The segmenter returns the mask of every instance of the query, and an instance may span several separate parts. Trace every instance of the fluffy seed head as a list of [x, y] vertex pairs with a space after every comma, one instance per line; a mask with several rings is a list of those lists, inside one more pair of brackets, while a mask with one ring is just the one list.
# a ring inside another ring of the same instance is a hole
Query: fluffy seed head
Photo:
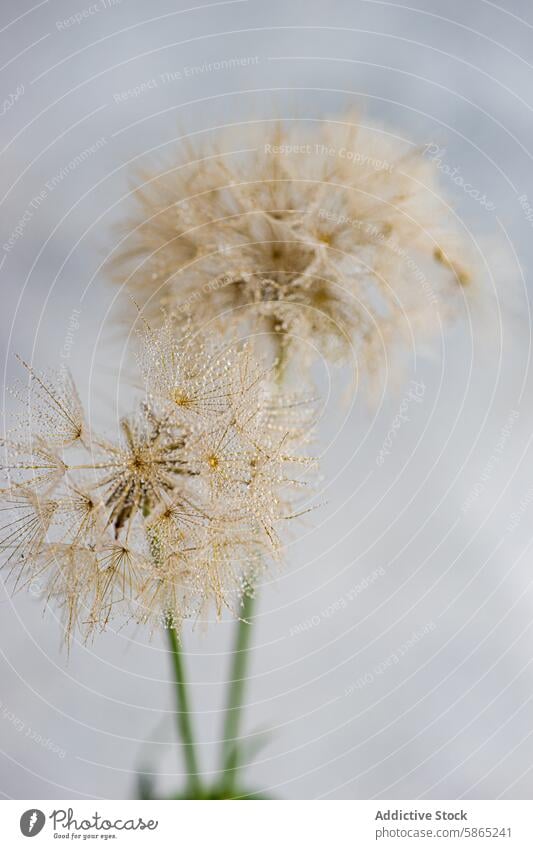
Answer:
[[[299, 453], [310, 431], [310, 416], [305, 402], [296, 407], [292, 396], [285, 400], [268, 370], [256, 364], [247, 348], [216, 346], [205, 337], [188, 336], [178, 343], [177, 329], [167, 318], [159, 331], [144, 325], [139, 356], [146, 384], [144, 397], [136, 413], [121, 420], [120, 438], [114, 442], [83, 429], [76, 439], [65, 431], [59, 441], [55, 418], [58, 406], [52, 399], [61, 399], [60, 412], [76, 410], [60, 390], [32, 371], [32, 378], [50, 400], [52, 418], [35, 417], [31, 397], [26, 397], [25, 424], [19, 424], [22, 441], [4, 440], [6, 487], [0, 494], [0, 548], [15, 586], [41, 587], [43, 597], [60, 607], [68, 640], [76, 628], [86, 637], [120, 619], [178, 626], [184, 618], [237, 605], [242, 588], [259, 566], [281, 556], [281, 528], [298, 492], [298, 482], [286, 472], [293, 461], [309, 464]], [[188, 397], [191, 403], [176, 403], [179, 391]], [[38, 435], [31, 429], [37, 419]]]
[[[278, 360], [297, 362], [300, 375], [317, 350], [334, 361], [354, 357], [361, 373], [370, 375], [395, 362], [411, 347], [414, 335], [426, 341], [436, 337], [441, 326], [459, 311], [464, 289], [471, 281], [467, 247], [446, 201], [442, 198], [434, 164], [419, 150], [382, 129], [365, 127], [354, 115], [343, 120], [295, 129], [275, 126], [219, 136], [211, 146], [187, 150], [162, 173], [143, 173], [136, 197], [136, 206], [114, 261], [114, 276], [156, 319], [162, 306], [184, 324], [191, 321], [196, 328], [208, 323], [229, 336], [253, 332], [257, 338], [268, 339]], [[187, 405], [189, 396], [177, 389], [176, 403]]]

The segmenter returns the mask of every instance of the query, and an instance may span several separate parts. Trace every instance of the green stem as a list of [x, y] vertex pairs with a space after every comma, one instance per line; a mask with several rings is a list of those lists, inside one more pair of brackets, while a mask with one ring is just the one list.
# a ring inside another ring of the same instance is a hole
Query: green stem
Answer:
[[169, 641], [176, 686], [177, 706], [176, 714], [179, 734], [183, 745], [184, 756], [188, 775], [187, 783], [189, 796], [193, 798], [202, 798], [202, 788], [195, 747], [187, 689], [184, 672], [184, 668], [181, 650], [177, 633], [173, 627], [166, 627]]
[[224, 724], [223, 741], [223, 748], [222, 785], [226, 794], [231, 795], [234, 789], [237, 772], [240, 766], [239, 761], [239, 729], [242, 712], [244, 688], [246, 683], [251, 634], [251, 623], [250, 619], [253, 611], [254, 599], [251, 593], [246, 592], [244, 596], [241, 618], [238, 623], [230, 676], [228, 698]]

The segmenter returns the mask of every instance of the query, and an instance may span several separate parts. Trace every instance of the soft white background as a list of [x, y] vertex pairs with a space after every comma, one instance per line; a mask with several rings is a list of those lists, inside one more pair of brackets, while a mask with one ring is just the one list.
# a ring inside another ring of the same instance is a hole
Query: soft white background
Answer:
[[[95, 418], [111, 429], [123, 407], [114, 385], [129, 359], [109, 309], [118, 292], [107, 284], [99, 267], [115, 239], [113, 225], [124, 212], [122, 197], [131, 189], [130, 163], [145, 164], [179, 149], [178, 136], [230, 123], [276, 117], [323, 119], [357, 106], [371, 119], [388, 121], [400, 137], [446, 147], [445, 162], [497, 205], [490, 214], [444, 176], [443, 185], [488, 259], [487, 285], [497, 293], [492, 307], [444, 338], [442, 357], [412, 365], [427, 387], [422, 405], [413, 405], [383, 467], [374, 461], [403, 397], [402, 387], [374, 413], [359, 399], [348, 411], [342, 403], [342, 375], [333, 371], [321, 441], [325, 448], [323, 506], [312, 515], [291, 548], [289, 564], [260, 593], [245, 731], [270, 730], [269, 742], [247, 771], [247, 785], [283, 798], [418, 798], [530, 798], [533, 790], [532, 550], [531, 402], [528, 283], [533, 234], [517, 199], [525, 192], [532, 200], [533, 10], [527, 1], [413, 0], [410, 5], [376, 0], [259, 0], [201, 5], [191, 0], [109, 1], [88, 18], [61, 30], [57, 23], [92, 4], [51, 0], [38, 5], [4, 0], [0, 13], [1, 99], [25, 85], [23, 96], [0, 117], [2, 245], [45, 182], [101, 136], [106, 144], [61, 182], [37, 210], [12, 252], [1, 251], [0, 350], [7, 384], [16, 373], [15, 351], [39, 364], [58, 364], [72, 310], [82, 310], [69, 363]], [[43, 619], [41, 599], [2, 592], [0, 603], [0, 792], [13, 798], [126, 797], [135, 793], [135, 770], [154, 771], [160, 792], [175, 792], [184, 769], [174, 735], [168, 660], [163, 642], [135, 629], [105, 634], [88, 646], [76, 645], [67, 659], [52, 610]], [[184, 635], [205, 771], [214, 769], [232, 627], [226, 621]], [[249, 67], [195, 74], [116, 104], [114, 96], [163, 73], [245, 55], [260, 59]], [[430, 624], [433, 629], [383, 674], [374, 673], [412, 634]], [[497, 462], [489, 462], [512, 410], [519, 414]], [[380, 566], [384, 574], [350, 603], [350, 590]], [[474, 506], [460, 509], [490, 463], [491, 471]], [[347, 688], [368, 672], [374, 680], [347, 696]], [[295, 627], [309, 619], [315, 626], [294, 635]], [[520, 513], [517, 528], [508, 531], [512, 512]]]

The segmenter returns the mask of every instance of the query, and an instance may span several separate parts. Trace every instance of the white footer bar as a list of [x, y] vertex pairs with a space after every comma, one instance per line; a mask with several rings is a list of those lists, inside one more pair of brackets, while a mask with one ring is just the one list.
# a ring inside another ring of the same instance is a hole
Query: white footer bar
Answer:
[[281, 849], [302, 847], [306, 849], [386, 847], [476, 847], [480, 846], [507, 849], [533, 849], [533, 804], [528, 801], [365, 801], [110, 801], [91, 801], [7, 800], [0, 802], [0, 823], [1, 845], [6, 847], [25, 846], [42, 847], [68, 845], [155, 847], [161, 846], [228, 849]]

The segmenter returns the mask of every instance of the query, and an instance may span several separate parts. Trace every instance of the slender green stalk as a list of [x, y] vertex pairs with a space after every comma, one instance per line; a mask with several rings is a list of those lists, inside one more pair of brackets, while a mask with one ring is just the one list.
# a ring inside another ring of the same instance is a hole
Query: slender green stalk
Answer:
[[226, 795], [231, 795], [234, 790], [237, 773], [240, 766], [239, 759], [239, 729], [242, 712], [244, 690], [247, 678], [247, 672], [251, 635], [251, 617], [255, 600], [251, 594], [246, 593], [244, 597], [241, 618], [238, 623], [229, 682], [228, 698], [225, 717], [223, 734], [222, 771], [222, 786]]
[[176, 711], [178, 730], [183, 746], [184, 755], [188, 776], [187, 785], [188, 795], [193, 798], [203, 798], [202, 787], [196, 754], [187, 689], [185, 678], [182, 654], [177, 633], [173, 627], [166, 627], [172, 659], [176, 687], [177, 707]]

